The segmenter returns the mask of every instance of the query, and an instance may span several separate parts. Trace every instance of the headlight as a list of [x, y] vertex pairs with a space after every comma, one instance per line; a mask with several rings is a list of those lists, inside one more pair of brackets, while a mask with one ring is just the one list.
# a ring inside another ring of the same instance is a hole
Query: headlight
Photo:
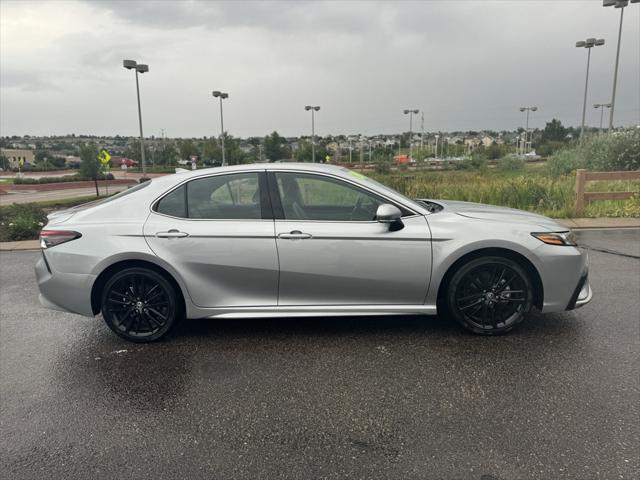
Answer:
[[545, 232], [539, 233], [534, 232], [530, 234], [546, 244], [554, 245], [565, 246], [577, 246], [577, 240], [575, 234], [570, 231], [565, 232]]

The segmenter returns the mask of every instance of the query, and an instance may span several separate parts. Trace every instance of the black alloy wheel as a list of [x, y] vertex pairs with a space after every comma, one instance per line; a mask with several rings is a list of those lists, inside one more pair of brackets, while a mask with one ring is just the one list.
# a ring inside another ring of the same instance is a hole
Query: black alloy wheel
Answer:
[[102, 314], [107, 324], [111, 330], [124, 339], [135, 342], [150, 342], [158, 339], [165, 335], [177, 321], [179, 314], [179, 305], [175, 289], [163, 276], [152, 270], [144, 268], [130, 268], [118, 272], [109, 279], [105, 285], [102, 296]]
[[533, 286], [528, 274], [516, 261], [502, 257], [482, 257], [471, 261], [460, 268], [452, 277], [447, 296], [447, 303], [449, 311], [455, 320], [472, 332], [485, 335], [496, 335], [508, 332], [524, 319], [525, 314], [530, 311], [533, 303]]

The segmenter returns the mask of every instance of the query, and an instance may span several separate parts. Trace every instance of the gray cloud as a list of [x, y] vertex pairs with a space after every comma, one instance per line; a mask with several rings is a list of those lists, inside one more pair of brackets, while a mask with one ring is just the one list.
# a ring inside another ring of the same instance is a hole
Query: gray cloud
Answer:
[[[520, 104], [536, 104], [541, 108], [531, 120], [536, 127], [555, 117], [575, 126], [580, 118], [586, 52], [572, 46], [576, 40], [590, 36], [606, 37], [607, 45], [593, 50], [589, 102], [609, 101], [617, 28], [617, 11], [602, 8], [597, 1], [508, 1], [338, 2], [169, 2], [136, 1], [1, 3], [0, 58], [1, 133], [135, 133], [135, 91], [130, 73], [121, 68], [122, 58], [132, 58], [149, 63], [151, 71], [140, 79], [146, 132], [155, 133], [164, 128], [172, 135], [210, 135], [218, 132], [217, 108], [210, 95], [212, 89], [228, 90], [231, 96], [225, 105], [225, 124], [233, 135], [263, 135], [275, 129], [290, 136], [308, 131], [308, 117], [301, 107], [310, 102], [322, 105], [317, 124], [319, 134], [396, 132], [408, 128], [400, 109], [410, 107], [424, 109], [426, 130], [481, 129], [512, 129], [522, 124]], [[640, 123], [640, 8], [632, 5], [625, 19], [618, 97], [617, 121], [627, 124]], [[590, 110], [588, 120], [595, 125], [598, 116]]]

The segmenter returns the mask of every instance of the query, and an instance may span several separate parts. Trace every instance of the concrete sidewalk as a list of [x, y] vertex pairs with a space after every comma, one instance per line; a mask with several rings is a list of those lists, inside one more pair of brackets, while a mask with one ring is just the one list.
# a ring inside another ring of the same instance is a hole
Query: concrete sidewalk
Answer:
[[[579, 219], [557, 219], [558, 223], [575, 230], [588, 229], [607, 229], [630, 228], [640, 228], [640, 218], [581, 218]], [[0, 251], [16, 251], [35, 250], [40, 249], [39, 240], [23, 240], [25, 241], [5, 242], [0, 242]]]

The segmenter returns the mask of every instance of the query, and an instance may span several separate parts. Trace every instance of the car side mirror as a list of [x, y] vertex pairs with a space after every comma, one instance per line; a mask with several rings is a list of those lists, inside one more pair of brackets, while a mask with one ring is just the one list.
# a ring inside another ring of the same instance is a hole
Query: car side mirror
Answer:
[[376, 214], [376, 220], [380, 223], [389, 224], [389, 230], [394, 231], [402, 229], [404, 225], [401, 219], [402, 214], [400, 210], [396, 206], [389, 204], [383, 204], [378, 207]]

